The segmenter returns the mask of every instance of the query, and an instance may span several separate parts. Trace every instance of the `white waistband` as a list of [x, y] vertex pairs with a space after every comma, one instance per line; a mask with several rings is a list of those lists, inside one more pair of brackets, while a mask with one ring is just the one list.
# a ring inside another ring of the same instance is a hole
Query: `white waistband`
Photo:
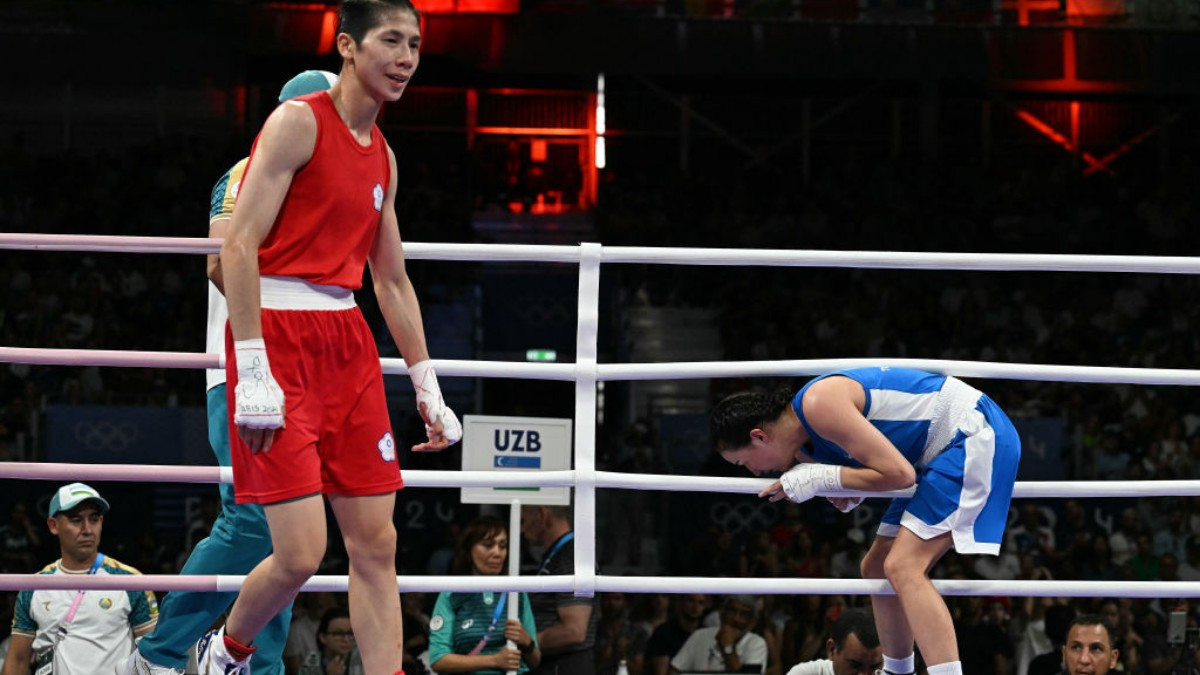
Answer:
[[927, 435], [926, 444], [918, 465], [923, 466], [942, 452], [953, 439], [960, 426], [974, 409], [982, 395], [981, 391], [956, 378], [948, 376], [938, 394], [935, 409]]
[[260, 280], [261, 308], [276, 310], [341, 310], [353, 308], [357, 305], [352, 291], [340, 286], [314, 284], [295, 277], [262, 276]]

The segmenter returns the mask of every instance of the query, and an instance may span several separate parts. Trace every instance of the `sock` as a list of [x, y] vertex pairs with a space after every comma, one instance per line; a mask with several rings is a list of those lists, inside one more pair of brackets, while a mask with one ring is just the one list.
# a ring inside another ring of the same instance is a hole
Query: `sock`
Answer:
[[256, 647], [244, 645], [231, 638], [228, 634], [222, 633], [224, 645], [227, 653], [239, 662], [245, 662], [258, 649]]
[[899, 675], [913, 673], [915, 670], [915, 654], [910, 654], [906, 657], [902, 658], [895, 658], [884, 655], [883, 660], [883, 665], [885, 671]]
[[963, 675], [960, 661], [956, 661], [927, 666], [927, 671], [929, 675]]

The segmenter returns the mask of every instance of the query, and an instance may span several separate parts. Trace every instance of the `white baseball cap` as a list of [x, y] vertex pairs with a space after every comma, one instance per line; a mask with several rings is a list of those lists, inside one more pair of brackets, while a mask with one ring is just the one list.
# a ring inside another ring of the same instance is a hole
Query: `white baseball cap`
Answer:
[[77, 482], [60, 487], [51, 499], [48, 516], [52, 517], [61, 511], [67, 511], [86, 501], [96, 501], [102, 513], [107, 512], [110, 507], [108, 502], [93, 488], [83, 483]]

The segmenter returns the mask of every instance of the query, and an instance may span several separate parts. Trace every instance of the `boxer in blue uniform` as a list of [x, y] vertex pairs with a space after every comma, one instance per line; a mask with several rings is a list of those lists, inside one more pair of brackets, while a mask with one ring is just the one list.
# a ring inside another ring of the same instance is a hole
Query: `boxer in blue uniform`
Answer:
[[1020, 455], [1020, 438], [1005, 413], [985, 394], [956, 378], [911, 369], [879, 367], [840, 371], [815, 378], [794, 395], [790, 389], [771, 394], [739, 393], [722, 400], [713, 410], [710, 431], [723, 459], [757, 474], [785, 472], [759, 495], [774, 501], [784, 498], [800, 503], [820, 494], [844, 512], [856, 507], [862, 499], [838, 496], [842, 490], [887, 491], [917, 486], [913, 497], [894, 499], [884, 515], [876, 537], [861, 564], [864, 578], [887, 578], [897, 594], [871, 597], [884, 653], [884, 672], [897, 675], [915, 672], [913, 642], [920, 648], [931, 675], [962, 674], [950, 612], [928, 577], [928, 571], [952, 546], [960, 553], [999, 553]]

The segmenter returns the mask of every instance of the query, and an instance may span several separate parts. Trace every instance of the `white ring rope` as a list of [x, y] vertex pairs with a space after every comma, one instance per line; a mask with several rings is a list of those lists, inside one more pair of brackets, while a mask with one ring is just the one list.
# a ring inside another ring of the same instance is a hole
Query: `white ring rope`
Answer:
[[[908, 367], [967, 378], [1003, 379], [1087, 383], [1200, 386], [1200, 370], [1027, 364], [930, 359], [840, 358], [797, 360], [623, 364], [595, 364], [596, 380], [601, 381], [621, 381], [671, 379], [695, 379], [815, 375], [840, 369], [884, 365]], [[224, 368], [223, 360], [218, 355], [202, 353], [0, 347], [0, 362], [35, 365], [138, 367], [167, 368]], [[439, 375], [451, 377], [489, 377], [562, 381], [577, 381], [579, 365], [571, 363], [541, 363], [432, 359]], [[384, 374], [407, 374], [406, 364], [399, 358], [380, 358]]]
[[[0, 478], [10, 479], [61, 481], [65, 480], [144, 481], [206, 484], [233, 482], [231, 468], [160, 465], [51, 463], [41, 462], [0, 462]], [[1200, 496], [1200, 480], [1164, 480], [1106, 481], [1047, 481], [1017, 482], [1014, 487], [1013, 498], [1099, 498]], [[406, 487], [437, 488], [482, 487], [571, 487], [579, 483], [578, 472], [573, 470], [492, 472], [484, 471], [406, 470], [403, 475]], [[595, 471], [594, 486], [598, 488], [652, 491], [698, 492], [755, 495], [773, 481], [769, 478], [686, 476]], [[870, 498], [910, 497], [914, 488], [904, 490], [877, 492], [843, 490], [837, 495]]]
[[[597, 575], [592, 578], [594, 590], [599, 592], [736, 594], [741, 593], [787, 595], [894, 594], [886, 580], [798, 578], [670, 577]], [[1004, 595], [1020, 597], [1103, 597], [1182, 598], [1200, 597], [1200, 582], [1163, 582], [1024, 580], [936, 580], [932, 583], [944, 595]], [[163, 591], [234, 592], [240, 590], [245, 575], [106, 575], [84, 576], [0, 574], [0, 590], [52, 589], [57, 590], [158, 590]], [[412, 576], [397, 576], [398, 589], [402, 592], [569, 592], [578, 590], [576, 576]], [[348, 588], [348, 575], [317, 575], [304, 584], [303, 590], [345, 592]]]
[[[595, 591], [793, 594], [890, 594], [890, 585], [880, 580], [618, 577], [595, 574], [595, 489], [682, 490], [755, 494], [771, 479], [622, 474], [595, 470], [595, 389], [598, 381], [796, 375], [810, 375], [857, 366], [888, 364], [968, 377], [1146, 385], [1200, 385], [1200, 371], [998, 363], [919, 359], [836, 359], [703, 363], [600, 364], [595, 361], [600, 263], [832, 267], [992, 271], [1067, 271], [1180, 274], [1200, 274], [1200, 258], [1184, 257], [714, 249], [628, 247], [410, 243], [405, 244], [406, 257], [416, 260], [579, 263], [580, 269], [576, 364], [555, 364], [436, 360], [438, 371], [446, 376], [483, 376], [571, 381], [576, 382], [575, 471], [535, 472], [405, 471], [405, 483], [414, 487], [515, 486], [574, 486], [576, 494], [577, 545], [575, 575], [522, 577], [398, 577], [399, 588], [406, 591], [492, 591], [567, 592], [591, 596]], [[968, 581], [936, 580], [933, 584], [945, 595], [1200, 597], [1200, 582]], [[230, 468], [123, 465], [32, 464], [0, 462], [0, 477], [48, 480], [153, 480], [163, 482], [232, 482]], [[79, 589], [238, 591], [246, 577], [221, 575], [138, 575], [75, 577], [0, 574], [0, 590]], [[219, 251], [219, 239], [0, 233], [0, 249], [153, 253], [211, 254]], [[220, 368], [224, 365], [218, 355], [172, 352], [43, 349], [0, 347], [0, 362], [52, 365], [185, 368]], [[1119, 497], [1200, 495], [1200, 481], [1018, 482], [1013, 497]], [[306, 583], [305, 590], [347, 590], [347, 576], [318, 576]], [[406, 373], [403, 359], [381, 359], [386, 374]], [[846, 491], [847, 495], [881, 497], [887, 494]]]
[[[605, 246], [601, 250], [601, 262], [609, 263], [703, 265], [834, 267], [982, 271], [1068, 271], [1185, 274], [1200, 274], [1200, 258], [1176, 256], [1034, 254], [790, 250]], [[0, 249], [145, 253], [178, 253], [213, 254], [220, 250], [221, 239], [82, 235], [56, 235], [21, 233], [0, 233]], [[405, 258], [416, 260], [499, 262], [547, 262], [578, 263], [583, 255], [581, 246], [501, 244], [466, 244], [405, 242]]]

